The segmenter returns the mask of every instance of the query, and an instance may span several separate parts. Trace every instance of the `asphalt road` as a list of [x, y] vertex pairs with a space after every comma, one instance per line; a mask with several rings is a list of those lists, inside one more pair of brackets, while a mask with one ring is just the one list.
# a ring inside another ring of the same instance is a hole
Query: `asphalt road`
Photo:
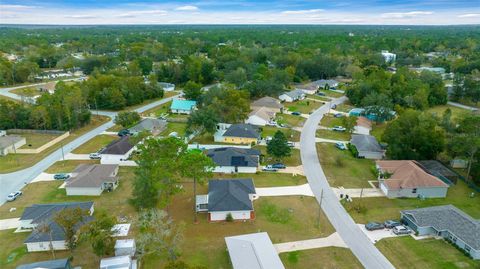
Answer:
[[[14, 191], [21, 190], [24, 186], [35, 178], [41, 173], [56, 162], [62, 159], [64, 155], [66, 155], [76, 148], [114, 125], [113, 120], [117, 114], [116, 112], [98, 111], [92, 111], [92, 113], [107, 116], [111, 118], [110, 121], [88, 132], [69, 143], [63, 146], [63, 153], [61, 148], [55, 151], [37, 163], [26, 169], [6, 174], [0, 174], [0, 205], [6, 202], [6, 198], [8, 194]], [[140, 113], [152, 108], [168, 102], [181, 94], [156, 101], [136, 109], [134, 110]], [[0, 94], [15, 99], [21, 100], [20, 96], [11, 93], [8, 91], [18, 87], [13, 88], [8, 88], [0, 89]], [[32, 85], [22, 86], [20, 87], [27, 87]]]
[[[302, 163], [310, 186], [317, 200], [320, 204], [327, 217], [341, 237], [361, 263], [366, 269], [394, 268], [394, 267], [359, 228], [338, 200], [328, 182], [320, 164], [316, 149], [315, 140], [315, 135], [317, 127], [324, 114], [328, 113], [330, 103], [328, 103], [312, 113], [305, 123], [301, 133], [300, 146]], [[343, 102], [348, 98], [342, 97], [333, 100], [331, 104], [338, 104]], [[322, 189], [323, 191], [323, 199], [322, 196]]]

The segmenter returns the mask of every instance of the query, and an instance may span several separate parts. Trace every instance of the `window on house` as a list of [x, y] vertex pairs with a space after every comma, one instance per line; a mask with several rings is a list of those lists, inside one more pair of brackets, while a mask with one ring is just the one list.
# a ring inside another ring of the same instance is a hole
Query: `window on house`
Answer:
[[467, 245], [465, 245], [465, 249], [464, 247], [465, 251], [470, 252], [471, 248]]
[[412, 191], [412, 193], [417, 193], [417, 188], [414, 188]]

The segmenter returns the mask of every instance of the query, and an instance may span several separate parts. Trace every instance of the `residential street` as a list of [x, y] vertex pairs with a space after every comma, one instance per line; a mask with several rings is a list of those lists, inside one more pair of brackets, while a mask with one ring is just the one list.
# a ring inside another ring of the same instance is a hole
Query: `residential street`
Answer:
[[[315, 143], [315, 135], [317, 127], [324, 114], [328, 112], [328, 108], [329, 104], [323, 106], [310, 115], [303, 128], [300, 141], [301, 157], [306, 175], [311, 188], [317, 200], [321, 205], [323, 210], [332, 224], [343, 240], [362, 264], [366, 268], [395, 268], [378, 249], [373, 244], [369, 238], [363, 233], [343, 207], [338, 200], [337, 196], [331, 188], [321, 167], [317, 153]], [[346, 96], [331, 101], [335, 104], [339, 104], [347, 100]], [[322, 197], [322, 189], [323, 191], [323, 200]]]

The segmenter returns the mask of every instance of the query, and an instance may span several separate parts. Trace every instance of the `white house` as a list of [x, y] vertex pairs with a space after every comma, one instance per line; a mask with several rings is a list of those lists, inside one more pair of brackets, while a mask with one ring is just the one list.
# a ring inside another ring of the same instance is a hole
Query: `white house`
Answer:
[[275, 119], [276, 114], [275, 111], [274, 111], [269, 108], [265, 107], [261, 107], [253, 110], [245, 121], [245, 123], [258, 126], [265, 126], [273, 123]]
[[10, 153], [14, 153], [17, 149], [26, 144], [26, 140], [24, 137], [9, 135], [3, 135], [5, 136], [0, 136], [0, 156], [4, 156]]
[[175, 84], [164, 82], [159, 82], [158, 84], [162, 87], [164, 91], [168, 92], [170, 91], [174, 91], [175, 89]]
[[125, 255], [123, 256], [118, 256], [107, 258], [105, 258], [101, 259], [100, 264], [100, 269], [136, 269], [137, 265], [136, 260], [132, 260], [132, 259], [129, 255]]
[[259, 161], [260, 151], [255, 149], [251, 149], [231, 147], [225, 147], [221, 148], [217, 148], [211, 149], [207, 151], [207, 156], [211, 158], [215, 162], [216, 166], [213, 172], [218, 173], [256, 173], [258, 169], [259, 165]]
[[292, 91], [286, 92], [279, 96], [279, 98], [281, 101], [288, 102], [292, 102], [300, 100], [303, 100], [306, 96], [306, 95], [303, 90], [299, 89], [297, 89]]
[[180, 114], [191, 114], [196, 108], [196, 101], [190, 100], [173, 99], [170, 109], [171, 113]]
[[225, 221], [230, 214], [233, 220], [250, 220], [255, 218], [253, 206], [253, 201], [256, 193], [252, 178], [248, 178], [246, 179], [218, 179], [210, 180], [208, 188], [209, 188], [208, 195], [201, 195], [197, 196], [196, 203], [197, 212], [208, 212], [208, 221]]
[[135, 240], [133, 239], [124, 239], [120, 240], [116, 240], [115, 246], [114, 248], [115, 252], [115, 256], [121, 256], [128, 255], [132, 257], [134, 256], [136, 251], [136, 247]]
[[119, 139], [112, 142], [104, 149], [100, 152], [101, 158], [101, 164], [119, 164], [123, 162], [128, 160], [131, 154], [135, 149], [134, 145], [131, 144], [129, 140], [129, 136], [124, 136]]
[[397, 54], [391, 53], [387, 50], [383, 50], [382, 49], [381, 54], [384, 58], [385, 62], [390, 63], [395, 61], [396, 59], [396, 55]]
[[94, 196], [99, 196], [104, 191], [112, 191], [117, 188], [119, 180], [118, 175], [118, 170], [119, 166], [116, 164], [80, 164], [74, 171], [71, 176], [66, 182], [65, 188], [67, 196], [77, 195]]

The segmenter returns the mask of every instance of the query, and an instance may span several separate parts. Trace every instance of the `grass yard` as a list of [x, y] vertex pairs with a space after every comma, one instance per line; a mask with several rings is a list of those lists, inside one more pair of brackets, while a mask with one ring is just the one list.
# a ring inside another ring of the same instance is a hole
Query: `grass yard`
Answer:
[[[299, 149], [292, 148], [291, 155], [291, 156], [284, 158], [281, 162], [287, 166], [297, 166], [302, 164], [301, 160], [300, 151]], [[263, 160], [261, 157], [261, 165], [265, 165], [274, 163], [278, 162], [275, 159], [267, 154], [267, 147], [265, 146], [258, 146], [258, 145], [252, 148], [254, 148], [260, 150], [262, 155], [264, 155]]]
[[314, 99], [320, 101], [324, 103], [332, 101], [331, 100], [331, 99], [324, 96], [320, 96], [315, 94], [311, 95], [307, 95], [307, 99], [308, 98]]
[[388, 122], [383, 122], [385, 123], [372, 123], [372, 129], [370, 133], [373, 136], [380, 142], [383, 140], [381, 138], [388, 124]]
[[282, 173], [274, 172], [260, 172], [255, 174], [241, 174], [243, 173], [235, 174], [216, 174], [213, 178], [252, 178], [254, 181], [255, 187], [275, 187], [284, 186], [301, 185], [307, 183], [306, 177], [299, 175], [294, 176], [291, 174]]
[[351, 138], [351, 134], [346, 132], [341, 132], [330, 130], [329, 130], [320, 129], [316, 131], [316, 137], [328, 139], [345, 141], [349, 141]]
[[325, 114], [320, 122], [320, 125], [326, 127], [332, 128], [335, 126], [341, 126], [343, 125], [343, 121], [342, 118], [337, 118], [332, 115], [334, 114]]
[[70, 142], [89, 131], [109, 121], [109, 118], [104, 116], [92, 116], [92, 119], [89, 125], [87, 125], [79, 129], [72, 131], [69, 136], [60, 143], [58, 143], [52, 146], [38, 154], [9, 154], [5, 156], [0, 157], [0, 173], [7, 173], [15, 171], [29, 167], [41, 160], [50, 154], [54, 151], [60, 148], [62, 144], [66, 144]]
[[350, 103], [347, 101], [343, 103], [338, 105], [337, 106], [335, 110], [343, 112], [348, 112], [355, 107]]
[[142, 113], [145, 116], [151, 116], [158, 117], [163, 114], [168, 113], [169, 110], [172, 103], [172, 101], [171, 101], [169, 102], [168, 102], [159, 106], [157, 106]]
[[[468, 196], [475, 191], [471, 189], [462, 181], [458, 181], [457, 184], [449, 188], [448, 193], [446, 198], [434, 198], [422, 200], [415, 198], [403, 198], [391, 199], [378, 197], [376, 198], [370, 198], [354, 199], [353, 203], [344, 204], [347, 210], [355, 221], [358, 223], [365, 223], [369, 221], [384, 221], [388, 219], [398, 219], [400, 215], [399, 211], [409, 209], [451, 204], [462, 210], [476, 219], [480, 219], [480, 193], [477, 193], [473, 199]], [[357, 206], [360, 206], [362, 212], [352, 209]]]
[[448, 105], [440, 105], [428, 109], [427, 111], [435, 115], [440, 118], [442, 118], [443, 114], [448, 108], [451, 110], [452, 114], [452, 119], [454, 120], [462, 115], [462, 114], [469, 113], [467, 110], [460, 108]]
[[64, 161], [58, 161], [56, 162], [46, 170], [45, 169], [45, 173], [49, 173], [53, 174], [58, 173], [69, 173], [73, 171], [78, 165], [83, 164], [98, 164], [101, 162], [98, 160], [68, 160]]
[[[171, 92], [165, 92], [163, 97], [159, 98], [151, 99], [146, 100], [140, 104], [135, 105], [127, 107], [120, 111], [131, 111], [141, 107], [157, 101], [176, 95], [180, 94], [179, 93], [175, 91]], [[169, 106], [171, 103], [172, 102], [168, 102]], [[147, 112], [142, 113], [143, 114]]]
[[319, 90], [319, 92], [323, 92], [326, 96], [337, 98], [343, 96], [344, 94], [337, 92], [329, 90]]
[[101, 149], [106, 146], [111, 142], [119, 138], [117, 136], [107, 135], [98, 135], [96, 136], [72, 151], [72, 153], [77, 154], [87, 154], [99, 151]]
[[179, 136], [183, 137], [185, 135], [186, 131], [187, 124], [185, 123], [168, 122], [167, 124], [167, 128], [159, 135], [166, 136], [173, 132], [177, 132]]
[[283, 253], [280, 254], [280, 258], [287, 269], [297, 269], [314, 268], [318, 269], [325, 268], [323, 269], [340, 268], [363, 268], [361, 264], [349, 249], [336, 247], [327, 247], [321, 248]]
[[266, 137], [269, 136], [273, 137], [276, 132], [279, 131], [283, 132], [289, 141], [299, 141], [300, 139], [300, 132], [296, 131], [292, 129], [284, 128], [279, 128], [271, 126], [263, 126], [262, 129], [262, 137]]
[[276, 122], [280, 124], [285, 124], [289, 127], [299, 127], [303, 126], [303, 125], [306, 120], [306, 119], [300, 116], [296, 116], [287, 114], [277, 114], [276, 118]]
[[115, 132], [119, 132], [120, 130], [125, 129], [120, 125], [115, 124], [115, 125], [107, 129], [107, 131]]
[[376, 180], [375, 176], [372, 170], [374, 163], [372, 160], [354, 158], [348, 150], [343, 151], [336, 148], [333, 143], [317, 143], [316, 145], [319, 158], [322, 168], [331, 186], [336, 187], [354, 188], [371, 187], [368, 183], [369, 180]]
[[289, 103], [285, 105], [288, 110], [294, 112], [292, 111], [297, 111], [302, 113], [304, 114], [308, 114], [314, 111], [324, 104], [322, 103], [324, 102], [319, 102], [312, 100], [307, 99], [299, 101], [293, 103]]
[[42, 94], [37, 88], [38, 87], [24, 87], [26, 88], [22, 88], [11, 90], [10, 92], [21, 96], [30, 97], [36, 96]]
[[379, 249], [392, 263], [397, 268], [404, 268], [421, 269], [425, 268], [438, 269], [472, 268], [479, 268], [480, 262], [467, 257], [453, 246], [443, 240], [431, 239], [416, 240], [409, 236], [383, 239], [376, 244]]
[[[22, 149], [36, 149], [40, 147], [54, 139], [58, 137], [60, 135], [55, 134], [51, 134], [33, 133], [19, 133], [15, 135], [18, 135], [26, 138], [26, 144], [19, 148]], [[66, 137], [65, 140], [67, 139]]]

